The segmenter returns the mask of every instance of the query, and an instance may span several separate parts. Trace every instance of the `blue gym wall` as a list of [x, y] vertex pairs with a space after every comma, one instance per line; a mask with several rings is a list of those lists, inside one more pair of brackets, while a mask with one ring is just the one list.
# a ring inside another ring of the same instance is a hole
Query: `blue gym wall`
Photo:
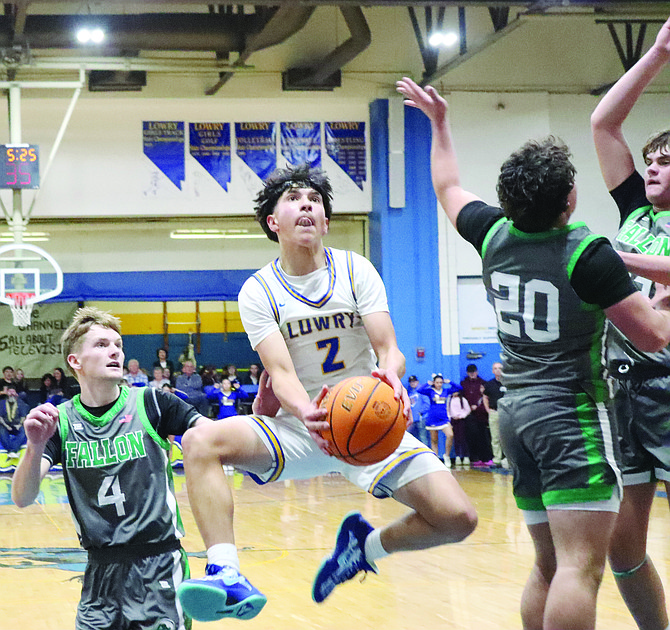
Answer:
[[[461, 368], [459, 355], [445, 356], [441, 352], [442, 344], [440, 313], [437, 207], [430, 174], [430, 124], [424, 114], [412, 108], [405, 108], [405, 207], [400, 209], [389, 207], [388, 122], [388, 100], [376, 100], [371, 104], [370, 117], [373, 193], [373, 207], [370, 219], [371, 260], [380, 271], [384, 280], [400, 349], [406, 356], [407, 374], [416, 374], [423, 383], [435, 372], [441, 372], [446, 377], [459, 382], [464, 372]], [[424, 360], [417, 358], [417, 348], [425, 348]], [[482, 373], [487, 378], [488, 370]]]

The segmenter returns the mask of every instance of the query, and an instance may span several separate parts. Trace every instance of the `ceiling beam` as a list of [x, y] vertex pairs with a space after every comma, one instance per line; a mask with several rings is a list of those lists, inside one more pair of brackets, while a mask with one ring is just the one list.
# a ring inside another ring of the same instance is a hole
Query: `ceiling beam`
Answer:
[[[485, 8], [494, 7], [528, 7], [541, 4], [546, 8], [554, 6], [561, 9], [572, 7], [616, 9], [631, 9], [631, 5], [635, 5], [635, 9], [667, 11], [670, 6], [670, 2], [653, 0], [491, 0], [310, 0], [253, 0], [254, 5], [278, 6], [283, 5], [306, 6], [356, 6], [360, 7], [373, 6], [395, 6], [403, 8], [409, 6], [477, 6]], [[167, 7], [181, 5], [197, 5], [202, 6], [207, 3], [203, 0], [143, 0], [143, 4]], [[60, 0], [14, 0], [4, 4], [23, 5], [37, 4], [44, 5], [62, 5], [67, 6], [73, 4]], [[129, 5], [128, 0], [105, 0], [104, 5]], [[229, 2], [221, 4], [240, 4]]]

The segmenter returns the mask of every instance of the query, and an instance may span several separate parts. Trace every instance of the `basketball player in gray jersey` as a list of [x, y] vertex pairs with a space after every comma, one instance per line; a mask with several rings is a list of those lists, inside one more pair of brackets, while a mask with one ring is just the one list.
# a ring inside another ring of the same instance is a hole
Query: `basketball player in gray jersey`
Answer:
[[181, 435], [191, 426], [209, 421], [174, 395], [149, 388], [121, 387], [124, 359], [119, 319], [89, 306], [78, 310], [61, 340], [65, 361], [81, 385], [81, 394], [55, 407], [47, 402], [31, 411], [24, 424], [28, 442], [26, 452], [14, 475], [11, 496], [19, 507], [30, 505], [38, 494], [41, 481], [53, 465], [61, 463], [69, 501], [80, 543], [88, 552], [88, 561], [76, 621], [77, 630], [101, 630], [173, 628], [183, 630], [192, 626], [176, 599], [176, 588], [189, 574], [186, 556], [179, 542], [184, 532], [175, 497], [169, 455], [169, 435]]
[[583, 630], [595, 628], [596, 600], [604, 569], [608, 544], [620, 503], [620, 474], [616, 458], [616, 438], [604, 405], [605, 390], [600, 361], [605, 314], [643, 351], [657, 351], [670, 341], [670, 313], [654, 310], [649, 299], [636, 290], [623, 264], [606, 239], [592, 235], [585, 225], [568, 223], [576, 205], [575, 172], [566, 147], [552, 139], [527, 143], [502, 165], [497, 191], [503, 209], [490, 206], [462, 188], [447, 116], [447, 103], [432, 87], [422, 88], [408, 78], [397, 83], [408, 105], [421, 109], [430, 119], [432, 131], [432, 177], [437, 197], [454, 227], [480, 252], [488, 298], [495, 308], [503, 354], [503, 382], [508, 390], [499, 405], [501, 438], [514, 474], [514, 494], [535, 545], [536, 559], [520, 603], [525, 630], [568, 628]]
[[[614, 395], [611, 407], [617, 423], [622, 456], [624, 494], [609, 552], [610, 564], [620, 591], [639, 628], [643, 630], [670, 630], [663, 584], [651, 559], [647, 554], [647, 534], [650, 513], [659, 481], [664, 483], [667, 497], [670, 498], [670, 347], [656, 353], [639, 353], [622, 333], [611, 326], [607, 340], [607, 361]], [[670, 283], [670, 226], [667, 218], [670, 207], [670, 130], [655, 133], [641, 150], [646, 167], [643, 173], [637, 172], [631, 150], [624, 136], [622, 126], [639, 97], [670, 60], [670, 19], [661, 28], [652, 47], [606, 94], [593, 112], [591, 119], [593, 136], [604, 181], [619, 209], [620, 227], [614, 243], [642, 291], [648, 293], [653, 290], [652, 280], [666, 284]]]

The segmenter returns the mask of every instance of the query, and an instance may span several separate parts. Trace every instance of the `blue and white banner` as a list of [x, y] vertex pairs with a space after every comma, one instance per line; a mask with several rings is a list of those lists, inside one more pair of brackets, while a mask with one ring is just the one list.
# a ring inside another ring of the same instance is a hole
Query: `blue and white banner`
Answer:
[[321, 124], [317, 122], [281, 122], [281, 154], [291, 166], [307, 163], [311, 168], [321, 168]]
[[366, 179], [366, 153], [365, 122], [325, 122], [325, 129], [327, 154], [342, 168], [361, 190]]
[[185, 136], [184, 121], [143, 121], [143, 147], [144, 153], [177, 188], [182, 189], [182, 185], [185, 178], [185, 156], [184, 152]]
[[261, 180], [265, 180], [276, 168], [277, 164], [276, 141], [276, 123], [270, 122], [252, 122], [248, 123], [235, 123], [236, 147], [236, 153], [244, 162]]
[[201, 122], [199, 123], [189, 123], [189, 151], [191, 155], [216, 181], [226, 192], [231, 179], [231, 136], [230, 123]]

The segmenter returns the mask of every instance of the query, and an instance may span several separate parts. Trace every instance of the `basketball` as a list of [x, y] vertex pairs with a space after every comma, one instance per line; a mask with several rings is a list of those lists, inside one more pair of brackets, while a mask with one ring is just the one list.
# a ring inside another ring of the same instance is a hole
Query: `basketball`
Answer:
[[369, 376], [359, 376], [346, 379], [333, 386], [320, 405], [328, 411], [327, 419], [330, 425], [329, 429], [321, 432], [322, 436], [330, 442], [333, 455], [339, 459], [353, 465], [362, 466], [380, 462], [396, 450], [402, 439], [406, 425], [402, 400], [395, 400], [393, 389], [380, 379]]

